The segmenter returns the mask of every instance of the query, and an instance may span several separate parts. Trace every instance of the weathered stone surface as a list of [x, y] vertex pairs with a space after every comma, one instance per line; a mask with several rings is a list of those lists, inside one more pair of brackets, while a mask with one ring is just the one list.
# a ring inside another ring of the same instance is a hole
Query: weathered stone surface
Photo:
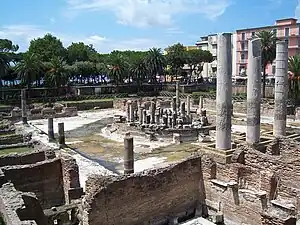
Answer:
[[26, 193], [17, 191], [14, 187], [12, 183], [5, 183], [0, 189], [0, 213], [3, 218], [6, 225], [47, 225], [48, 223], [42, 209], [39, 204], [37, 199], [35, 195], [31, 193]]
[[66, 107], [65, 106], [64, 111], [66, 115], [66, 116], [73, 117], [78, 115], [77, 107]]
[[46, 108], [42, 109], [41, 113], [43, 116], [47, 116], [51, 115], [51, 116], [55, 115], [55, 110], [51, 108]]
[[[205, 183], [206, 199], [207, 204], [214, 208], [224, 213], [225, 220], [231, 221], [237, 224], [247, 224], [251, 225], [264, 224], [279, 224], [277, 225], [291, 224], [295, 225], [294, 214], [294, 209], [286, 208], [283, 210], [271, 204], [270, 200], [275, 199], [296, 206], [296, 212], [298, 215], [300, 210], [299, 203], [300, 192], [298, 187], [300, 183], [300, 148], [299, 144], [292, 140], [282, 139], [277, 139], [268, 145], [266, 154], [247, 146], [241, 146], [232, 154], [232, 163], [225, 165], [219, 163], [215, 163], [213, 158], [207, 159], [202, 156], [202, 169]], [[260, 214], [267, 211], [270, 212], [267, 217]], [[212, 182], [212, 177], [219, 182]], [[237, 185], [232, 185], [234, 181]]]
[[199, 189], [202, 180], [201, 165], [200, 157], [196, 157], [178, 164], [155, 170], [150, 170], [139, 173], [126, 176], [110, 177], [95, 176], [89, 177], [86, 186], [86, 194], [83, 200], [83, 225], [96, 225], [103, 224], [108, 225], [121, 224], [125, 225], [158, 224], [162, 224], [178, 214], [197, 207], [202, 189]]
[[56, 159], [42, 161], [35, 164], [21, 165], [2, 167], [1, 169], [4, 175], [4, 180], [12, 182], [17, 190], [25, 192], [31, 192], [35, 193], [43, 209], [50, 208], [54, 205], [60, 205], [64, 204], [65, 200], [64, 195], [62, 173], [61, 160], [58, 158], [54, 158]]

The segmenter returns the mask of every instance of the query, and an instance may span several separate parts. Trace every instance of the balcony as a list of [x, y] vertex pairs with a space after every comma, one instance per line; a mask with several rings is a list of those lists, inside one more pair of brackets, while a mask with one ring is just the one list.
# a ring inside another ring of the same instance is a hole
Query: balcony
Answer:
[[238, 52], [248, 52], [248, 47], [247, 47], [243, 49], [237, 49]]
[[209, 43], [208, 39], [203, 39], [205, 38], [201, 39], [200, 40], [196, 42], [196, 45], [208, 44]]
[[289, 45], [288, 48], [291, 49], [299, 49], [300, 48], [299, 45]]
[[236, 40], [239, 42], [247, 42], [253, 38], [251, 37], [247, 37], [249, 38], [241, 39]]
[[238, 62], [238, 64], [247, 64], [247, 61], [249, 60], [245, 59], [240, 59]]

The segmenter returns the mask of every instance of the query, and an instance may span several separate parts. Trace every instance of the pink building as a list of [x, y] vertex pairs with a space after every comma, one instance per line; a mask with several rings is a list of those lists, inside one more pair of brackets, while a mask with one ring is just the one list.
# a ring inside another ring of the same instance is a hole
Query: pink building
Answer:
[[[257, 32], [264, 30], [269, 30], [275, 33], [277, 38], [283, 40], [287, 40], [289, 44], [289, 56], [293, 56], [300, 52], [300, 23], [297, 23], [297, 19], [290, 18], [286, 19], [277, 20], [275, 25], [271, 26], [262, 27], [245, 29], [238, 30], [236, 31], [237, 35], [237, 61], [236, 74], [241, 75], [246, 74], [248, 59], [248, 40], [252, 38]], [[272, 65], [268, 65], [266, 72], [269, 75], [275, 75], [275, 61]]]

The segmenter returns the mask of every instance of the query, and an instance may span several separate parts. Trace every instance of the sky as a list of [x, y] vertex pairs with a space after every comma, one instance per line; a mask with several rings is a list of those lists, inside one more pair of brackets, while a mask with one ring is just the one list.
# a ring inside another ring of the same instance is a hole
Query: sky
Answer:
[[47, 33], [51, 33], [60, 39], [66, 47], [73, 42], [82, 42], [93, 45], [98, 52], [107, 53], [113, 50], [147, 50], [153, 47], [163, 48], [179, 42], [185, 45], [194, 45], [200, 36], [223, 32], [233, 32], [238, 29], [262, 26], [273, 25], [276, 19], [288, 18], [292, 17], [300, 19], [300, 0], [8, 0], [2, 0], [0, 11], [0, 39], [5, 38], [9, 39], [20, 46], [20, 51], [26, 51], [31, 40], [43, 36]]

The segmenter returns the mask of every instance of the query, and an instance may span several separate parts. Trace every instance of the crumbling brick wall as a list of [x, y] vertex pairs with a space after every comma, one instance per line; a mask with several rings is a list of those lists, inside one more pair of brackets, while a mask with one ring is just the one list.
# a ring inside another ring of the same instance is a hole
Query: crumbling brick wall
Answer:
[[[229, 164], [222, 164], [215, 162], [213, 158], [203, 160], [202, 169], [204, 176], [205, 191], [207, 204], [214, 210], [223, 212], [225, 219], [231, 220], [237, 223], [254, 225], [259, 224], [294, 224], [293, 214], [299, 214], [300, 206], [300, 191], [299, 187], [300, 183], [300, 145], [292, 140], [282, 139], [278, 140], [274, 140], [267, 148], [266, 154], [252, 148], [243, 146], [237, 149], [232, 158], [233, 163]], [[261, 213], [270, 209], [276, 213], [268, 219], [266, 215], [262, 217]], [[213, 165], [216, 165], [216, 171], [212, 172]], [[273, 199], [279, 202], [274, 204]], [[284, 214], [280, 213], [283, 208]], [[295, 206], [295, 213], [293, 207]]]
[[0, 167], [4, 166], [15, 165], [20, 165], [31, 164], [35, 163], [40, 162], [46, 159], [45, 156], [45, 152], [43, 151], [34, 151], [36, 152], [25, 153], [9, 155], [4, 156], [0, 156]]
[[56, 206], [63, 205], [65, 202], [63, 184], [63, 179], [61, 161], [60, 157], [55, 159], [47, 160], [35, 164], [21, 165], [2, 167], [1, 169], [4, 175], [4, 179], [1, 180], [4, 182], [11, 181], [14, 185], [17, 190], [25, 192], [31, 192], [35, 193], [40, 202], [43, 209], [51, 208], [52, 206]]
[[47, 219], [44, 214], [42, 209], [35, 195], [31, 193], [24, 193], [16, 190], [12, 183], [6, 183], [0, 187], [0, 213], [6, 225], [48, 225]]
[[106, 225], [121, 224], [125, 225], [150, 224], [164, 224], [169, 218], [176, 217], [176, 215], [191, 209], [196, 209], [199, 205], [199, 201], [203, 194], [201, 191], [202, 183], [201, 161], [200, 157], [194, 157], [178, 164], [155, 170], [151, 170], [127, 176], [109, 177], [94, 176], [89, 178], [86, 184], [86, 194], [83, 200], [83, 210], [82, 215], [83, 221], [83, 225]]
[[71, 200], [80, 198], [83, 193], [83, 189], [80, 187], [79, 174], [79, 168], [76, 162], [76, 160], [69, 156], [65, 156], [61, 158], [64, 184], [65, 199], [66, 203], [71, 203]]

